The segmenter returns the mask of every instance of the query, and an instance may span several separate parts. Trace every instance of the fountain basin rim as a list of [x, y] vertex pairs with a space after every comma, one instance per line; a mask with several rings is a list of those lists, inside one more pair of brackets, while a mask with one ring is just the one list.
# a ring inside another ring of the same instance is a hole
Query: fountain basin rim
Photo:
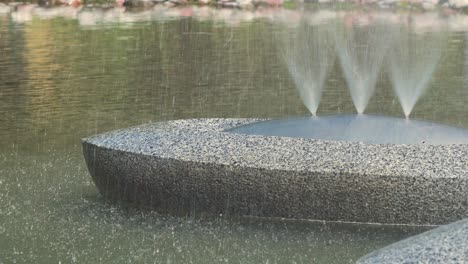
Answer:
[[[89, 144], [106, 149], [184, 161], [209, 164], [218, 164], [226, 166], [236, 166], [284, 171], [312, 172], [383, 176], [390, 174], [403, 177], [430, 177], [456, 178], [464, 176], [468, 169], [468, 163], [459, 161], [461, 156], [468, 155], [468, 144], [430, 145], [395, 144], [371, 144], [359, 142], [354, 142], [286, 137], [238, 134], [225, 131], [236, 127], [270, 119], [238, 118], [203, 118], [199, 119], [181, 119], [145, 124], [112, 131], [81, 139], [82, 144]], [[259, 151], [252, 149], [260, 146], [266, 147], [269, 143], [268, 151], [282, 151], [290, 148], [293, 152], [285, 153], [289, 159], [302, 158], [298, 155], [315, 152], [312, 158], [305, 163], [303, 159], [297, 162], [285, 162], [285, 158], [278, 160], [272, 160], [279, 157], [267, 157]], [[132, 133], [127, 134], [126, 144], [116, 144], [112, 139], [114, 135], [118, 135], [122, 132], [135, 131], [137, 134], [145, 130], [151, 131], [151, 136], [156, 142], [143, 142], [136, 138], [131, 138]], [[241, 151], [250, 149], [251, 154], [256, 153], [263, 157], [259, 160], [248, 160], [234, 156]], [[190, 148], [194, 145], [202, 145], [210, 142], [210, 147], [203, 149]], [[190, 153], [170, 150], [185, 144], [184, 149]], [[212, 151], [227, 145], [232, 145], [229, 149], [222, 151]], [[353, 153], [357, 154], [364, 153], [365, 157], [353, 157]], [[326, 154], [334, 154], [327, 158]], [[294, 151], [298, 147], [303, 149], [298, 150]], [[148, 143], [153, 144], [153, 149]]]
[[[134, 154], [158, 158], [162, 160], [172, 161], [170, 160], [202, 164], [207, 165], [220, 165], [226, 167], [233, 167], [231, 168], [239, 167], [251, 169], [262, 169], [280, 172], [294, 172], [307, 174], [308, 173], [333, 174], [344, 174], [358, 176], [383, 177], [388, 176], [388, 174], [375, 172], [361, 172], [343, 169], [342, 170], [318, 168], [311, 169], [309, 168], [273, 168], [269, 167], [265, 164], [262, 165], [244, 164], [237, 162], [232, 163], [228, 162], [206, 161], [198, 160], [193, 158], [187, 159], [181, 157], [177, 158], [173, 157], [162, 157], [158, 155], [145, 153], [143, 152], [128, 151], [116, 148], [108, 147], [97, 144], [90, 144], [86, 139], [88, 138], [82, 138], [82, 145], [92, 146], [104, 150], [126, 154]], [[423, 174], [398, 174], [396, 173], [391, 176], [397, 177], [416, 178], [440, 178], [435, 175]], [[455, 179], [459, 178], [459, 175], [447, 175], [442, 178], [449, 179]], [[418, 225], [419, 226], [437, 226], [430, 224]], [[383, 224], [381, 223], [362, 222], [362, 223], [375, 224]], [[307, 221], [311, 219], [303, 219]], [[401, 225], [399, 224], [391, 224], [394, 225]]]

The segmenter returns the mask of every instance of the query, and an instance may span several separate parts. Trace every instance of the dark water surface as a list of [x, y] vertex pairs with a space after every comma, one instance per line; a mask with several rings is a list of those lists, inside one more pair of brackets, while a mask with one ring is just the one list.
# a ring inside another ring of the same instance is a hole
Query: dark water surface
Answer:
[[[177, 16], [172, 18], [144, 19], [146, 13], [130, 15], [136, 22], [91, 23], [83, 18], [101, 12], [92, 10], [71, 18], [64, 17], [61, 10], [57, 16], [41, 16], [17, 12], [0, 13], [0, 263], [349, 263], [368, 252], [423, 230], [415, 227], [393, 227], [250, 220], [246, 219], [228, 220], [222, 218], [185, 218], [158, 215], [154, 212], [131, 210], [108, 204], [101, 199], [86, 169], [81, 152], [80, 138], [97, 133], [153, 121], [197, 117], [281, 117], [306, 115], [307, 111], [297, 93], [286, 67], [279, 57], [276, 34], [283, 27], [270, 19], [248, 19], [227, 23], [219, 20]], [[466, 79], [467, 36], [463, 31], [449, 31], [440, 63], [428, 90], [417, 103], [411, 116], [420, 119], [431, 120], [468, 128], [468, 91]], [[327, 79], [318, 114], [356, 112], [337, 61]], [[387, 75], [381, 74], [366, 112], [403, 117], [399, 103], [392, 90]]]

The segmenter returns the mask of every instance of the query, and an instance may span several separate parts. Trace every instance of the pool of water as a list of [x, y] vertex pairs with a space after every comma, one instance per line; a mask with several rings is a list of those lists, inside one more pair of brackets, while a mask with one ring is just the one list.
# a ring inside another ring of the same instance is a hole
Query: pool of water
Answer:
[[361, 114], [357, 115], [332, 115], [320, 117], [309, 117], [277, 119], [251, 123], [233, 128], [226, 131], [240, 134], [306, 138], [338, 141], [359, 142], [374, 144], [442, 145], [457, 144], [468, 144], [468, 129], [465, 129], [426, 121], [414, 120], [407, 118], [399, 118], [384, 116], [366, 115]]
[[[295, 89], [294, 81], [278, 53], [278, 39], [275, 34], [284, 30], [284, 22], [294, 21], [295, 13], [266, 10], [253, 12], [204, 9], [153, 9], [149, 11], [130, 12], [119, 9], [42, 9], [26, 5], [0, 13], [0, 262], [11, 263], [339, 263], [350, 263], [366, 253], [425, 229], [418, 227], [394, 227], [269, 220], [227, 219], [223, 217], [182, 217], [161, 215], [156, 212], [135, 210], [106, 203], [100, 197], [87, 171], [81, 152], [80, 138], [98, 133], [159, 120], [206, 117], [246, 117], [275, 118], [306, 115], [308, 111]], [[450, 26], [440, 61], [427, 91], [419, 100], [410, 115], [414, 118], [439, 122], [461, 127], [468, 127], [468, 92], [466, 76], [467, 34], [463, 29], [464, 18], [422, 14], [422, 18], [414, 19], [423, 25], [439, 17]], [[325, 86], [317, 114], [355, 113], [355, 109], [339, 64], [336, 59], [325, 81]], [[387, 74], [383, 71], [378, 78], [375, 93], [369, 100], [366, 112], [400, 117], [404, 116]]]

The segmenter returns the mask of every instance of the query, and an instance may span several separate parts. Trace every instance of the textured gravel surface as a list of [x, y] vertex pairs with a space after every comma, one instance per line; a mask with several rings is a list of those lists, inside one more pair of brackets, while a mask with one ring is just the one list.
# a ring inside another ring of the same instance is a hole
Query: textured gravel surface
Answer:
[[430, 263], [459, 264], [468, 263], [468, 218], [449, 225], [443, 226], [409, 238], [391, 245], [380, 250], [375, 251], [357, 261], [358, 264], [385, 263]]
[[359, 143], [280, 137], [233, 134], [223, 130], [259, 120], [251, 119], [194, 119], [170, 121], [139, 126], [90, 137], [83, 140], [84, 152], [90, 171], [100, 191], [110, 198], [168, 209], [175, 207], [206, 211], [210, 213], [227, 213], [327, 220], [411, 224], [444, 224], [468, 217], [468, 145], [376, 145]]

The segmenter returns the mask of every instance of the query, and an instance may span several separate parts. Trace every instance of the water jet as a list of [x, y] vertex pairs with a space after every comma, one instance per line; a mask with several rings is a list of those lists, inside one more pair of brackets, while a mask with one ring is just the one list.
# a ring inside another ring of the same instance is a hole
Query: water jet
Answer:
[[379, 73], [387, 50], [389, 46], [390, 35], [385, 24], [376, 21], [367, 25], [354, 24], [347, 26], [338, 26], [335, 35], [336, 48], [338, 56], [340, 60], [342, 69], [357, 113], [362, 114], [365, 110], [370, 99], [374, 93]]
[[395, 27], [395, 25], [392, 33], [394, 41], [392, 43], [389, 54], [389, 66], [390, 78], [393, 84], [394, 89], [404, 113], [406, 117], [409, 117], [415, 105], [419, 99], [429, 87], [429, 83], [437, 66], [440, 59], [445, 36], [444, 32], [420, 33], [413, 32], [406, 26]]
[[333, 31], [330, 25], [309, 26], [306, 20], [301, 20], [299, 24], [296, 28], [286, 28], [282, 34], [279, 42], [283, 44], [279, 48], [280, 52], [297, 89], [304, 104], [312, 115], [316, 115], [322, 95], [326, 78], [334, 63], [335, 58], [334, 47]]

